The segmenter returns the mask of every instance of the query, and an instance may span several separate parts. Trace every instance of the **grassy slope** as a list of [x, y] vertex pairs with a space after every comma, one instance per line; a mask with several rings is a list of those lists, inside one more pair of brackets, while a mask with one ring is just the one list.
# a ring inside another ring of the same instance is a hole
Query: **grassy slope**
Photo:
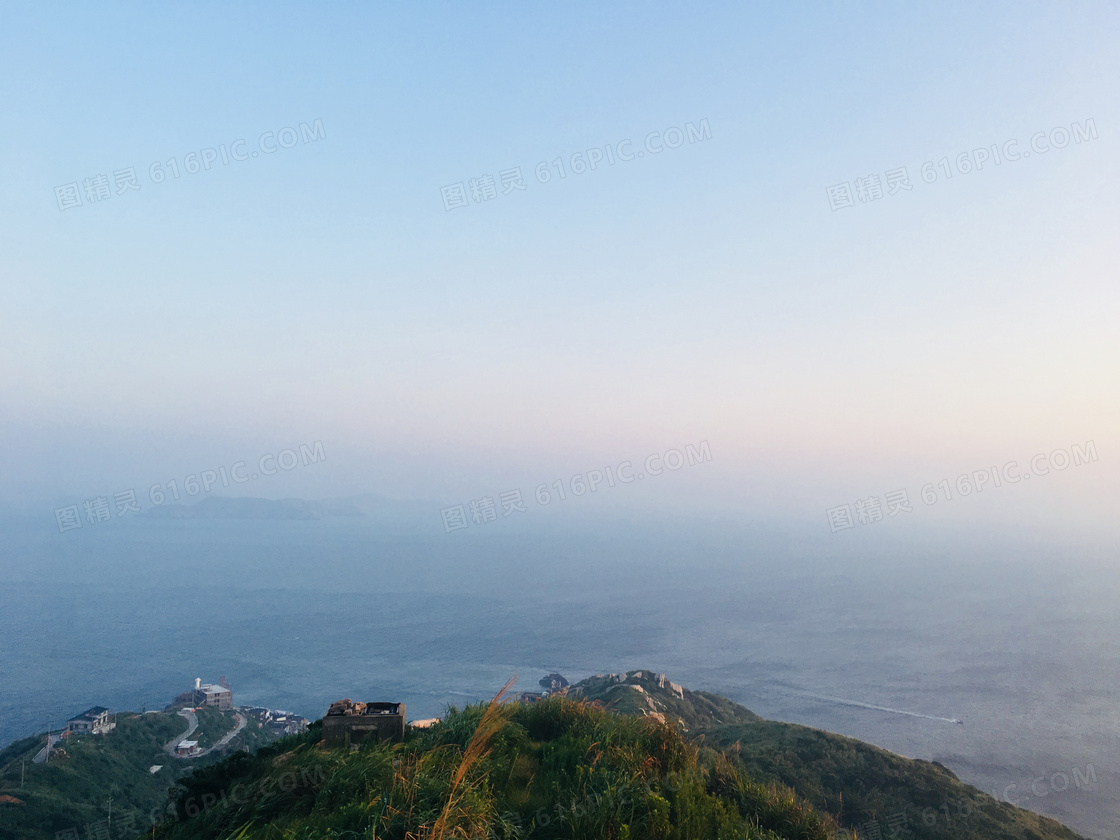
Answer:
[[[83, 735], [68, 737], [62, 744], [66, 756], [57, 756], [45, 765], [34, 765], [31, 760], [44, 744], [43, 736], [23, 739], [0, 751], [0, 794], [19, 799], [19, 803], [0, 802], [0, 838], [23, 840], [53, 840], [57, 832], [76, 827], [83, 838], [86, 826], [107, 819], [109, 796], [113, 797], [113, 840], [121, 836], [130, 814], [133, 823], [140, 831], [150, 826], [149, 812], [165, 807], [170, 787], [200, 765], [217, 761], [222, 756], [214, 755], [194, 761], [176, 760], [163, 751], [164, 745], [187, 729], [184, 719], [170, 712], [141, 715], [118, 713], [116, 730], [101, 736]], [[200, 719], [216, 740], [233, 726], [233, 718], [209, 709]], [[269, 734], [262, 735], [255, 729], [243, 731], [251, 740], [238, 736], [223, 753], [242, 745], [251, 746], [273, 740]], [[21, 763], [26, 759], [24, 787], [20, 788]], [[151, 765], [163, 765], [155, 775], [148, 772]]]
[[[113, 796], [115, 813], [121, 817], [128, 808], [142, 809], [146, 825], [148, 809], [161, 805], [178, 772], [184, 774], [189, 767], [175, 767], [173, 761], [163, 750], [163, 745], [186, 728], [182, 718], [161, 713], [149, 715], [118, 715], [116, 729], [109, 734], [98, 736], [73, 736], [64, 742], [65, 757], [59, 756], [44, 765], [33, 765], [30, 760], [44, 744], [42, 736], [14, 743], [0, 753], [0, 791], [21, 800], [21, 805], [10, 804], [0, 807], [0, 836], [22, 838], [53, 838], [56, 832], [75, 827], [84, 835], [83, 826], [107, 818], [107, 799]], [[25, 786], [19, 790], [21, 761], [27, 759]], [[147, 770], [153, 764], [162, 764], [166, 768], [153, 776]]]
[[839, 816], [844, 824], [853, 825], [876, 819], [886, 835], [888, 816], [906, 813], [910, 840], [1036, 840], [1075, 840], [1080, 836], [1054, 820], [994, 799], [989, 795], [959, 781], [953, 773], [939, 764], [907, 759], [857, 740], [801, 726], [768, 721], [716, 728], [706, 733], [707, 742], [733, 751], [745, 769], [758, 778], [775, 780], [790, 786], [817, 807]]
[[502, 725], [474, 764], [463, 758], [479, 751], [473, 735], [485, 728], [482, 706], [450, 712], [440, 725], [410, 733], [402, 745], [368, 743], [359, 751], [321, 749], [319, 727], [260, 752], [256, 757], [236, 756], [189, 779], [179, 800], [181, 814], [188, 817], [192, 803], [213, 803], [199, 815], [160, 826], [155, 834], [163, 840], [360, 837], [403, 840], [407, 837], [581, 838], [585, 840], [832, 840], [833, 823], [789, 793], [752, 782], [719, 752], [689, 745], [676, 728], [649, 718], [619, 716], [563, 697], [529, 706], [512, 705], [501, 709]]
[[[404, 745], [368, 744], [358, 753], [320, 748], [320, 727], [266, 747], [256, 757], [241, 752], [220, 763], [196, 762], [197, 772], [183, 779], [192, 764], [170, 760], [161, 746], [184, 729], [183, 720], [173, 715], [119, 716], [116, 733], [67, 741], [68, 759], [28, 767], [27, 787], [18, 791], [20, 758], [32, 759], [43, 739], [25, 739], [0, 752], [0, 794], [19, 797], [21, 804], [0, 802], [0, 837], [50, 840], [57, 831], [103, 819], [107, 795], [114, 796], [114, 840], [121, 808], [128, 802], [143, 811], [139, 827], [148, 829], [147, 810], [163, 804], [165, 787], [178, 776], [177, 817], [156, 829], [162, 840], [229, 838], [244, 830], [243, 839], [337, 837], [344, 831], [400, 839], [440, 822], [464, 836], [649, 840], [725, 838], [767, 840], [831, 840], [836, 819], [849, 828], [875, 819], [883, 837], [890, 836], [888, 817], [907, 815], [907, 840], [1080, 840], [1078, 835], [1054, 821], [998, 801], [963, 783], [941, 765], [906, 759], [852, 739], [796, 725], [767, 721], [721, 696], [673, 688], [646, 670], [622, 676], [594, 677], [571, 688], [569, 695], [534, 705], [506, 707], [488, 753], [472, 763], [463, 759], [484, 712], [481, 706], [450, 712], [442, 725], [410, 733]], [[146, 772], [153, 762], [166, 765], [155, 778]], [[229, 729], [214, 720], [207, 727]]]
[[265, 727], [259, 727], [257, 722], [249, 717], [245, 727], [237, 737], [233, 739], [230, 745], [222, 750], [226, 756], [241, 749], [252, 753], [264, 746], [275, 743], [279, 737]]
[[200, 707], [195, 711], [199, 724], [198, 729], [190, 736], [191, 740], [197, 740], [200, 749], [208, 749], [235, 727], [236, 723], [232, 713], [224, 713], [213, 707]]
[[[890, 833], [889, 819], [905, 814], [910, 840], [1080, 840], [1080, 836], [1058, 822], [997, 800], [962, 782], [948, 769], [933, 763], [907, 759], [850, 738], [802, 726], [763, 720], [748, 710], [720, 696], [684, 690], [684, 700], [660, 685], [650, 671], [633, 671], [621, 678], [593, 677], [572, 687], [569, 693], [623, 714], [664, 714], [668, 720], [677, 719], [696, 741], [727, 751], [746, 772], [762, 781], [786, 785], [821, 811], [836, 816], [841, 825], [852, 828], [874, 821], [885, 837]], [[641, 693], [628, 686], [641, 686]]]

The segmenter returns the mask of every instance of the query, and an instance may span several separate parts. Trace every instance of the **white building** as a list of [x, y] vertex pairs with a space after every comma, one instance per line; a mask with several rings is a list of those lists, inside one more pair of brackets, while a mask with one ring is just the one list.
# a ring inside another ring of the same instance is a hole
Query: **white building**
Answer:
[[115, 729], [115, 724], [108, 709], [103, 707], [94, 707], [69, 720], [67, 724], [67, 734], [87, 733], [96, 735], [106, 733]]

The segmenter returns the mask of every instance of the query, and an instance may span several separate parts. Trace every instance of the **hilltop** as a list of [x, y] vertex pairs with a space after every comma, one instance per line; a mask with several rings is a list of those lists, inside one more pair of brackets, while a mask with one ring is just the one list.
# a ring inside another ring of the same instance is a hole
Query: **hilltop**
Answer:
[[757, 722], [763, 719], [751, 711], [719, 695], [705, 692], [694, 692], [669, 680], [664, 674], [656, 674], [647, 670], [637, 670], [624, 674], [595, 675], [572, 686], [567, 690], [568, 697], [599, 704], [611, 711], [622, 714], [650, 716], [676, 724], [685, 733], [721, 725]]
[[239, 755], [186, 779], [175, 804], [178, 819], [156, 827], [157, 840], [201, 840], [211, 838], [407, 838], [616, 838], [620, 840], [731, 838], [738, 840], [833, 840], [835, 823], [788, 791], [753, 781], [717, 750], [689, 745], [677, 727], [651, 717], [620, 715], [559, 695], [530, 704], [513, 703], [452, 709], [438, 725], [410, 731], [402, 743], [368, 741], [358, 750], [321, 748], [321, 724], [251, 756]]

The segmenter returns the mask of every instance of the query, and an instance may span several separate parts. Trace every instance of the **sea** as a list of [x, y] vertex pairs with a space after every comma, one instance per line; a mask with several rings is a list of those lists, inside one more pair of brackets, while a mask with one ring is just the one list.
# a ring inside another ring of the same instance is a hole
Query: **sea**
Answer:
[[195, 682], [229, 681], [236, 703], [284, 709], [316, 719], [337, 699], [404, 701], [409, 719], [440, 717], [448, 708], [487, 699], [515, 674], [520, 690], [537, 690], [537, 679], [556, 670], [573, 682], [593, 674], [648, 668], [692, 689], [720, 692], [763, 716], [850, 735], [912, 758], [939, 761], [965, 781], [1004, 800], [1055, 817], [1090, 838], [1120, 838], [1120, 609], [1120, 572], [1105, 552], [1045, 545], [1014, 533], [911, 531], [830, 534], [817, 523], [746, 522], [727, 518], [558, 515], [528, 524], [498, 521], [447, 533], [428, 509], [411, 512], [301, 520], [121, 519], [60, 533], [52, 514], [0, 520], [0, 744], [65, 725], [66, 719], [96, 704], [119, 710], [160, 709]]

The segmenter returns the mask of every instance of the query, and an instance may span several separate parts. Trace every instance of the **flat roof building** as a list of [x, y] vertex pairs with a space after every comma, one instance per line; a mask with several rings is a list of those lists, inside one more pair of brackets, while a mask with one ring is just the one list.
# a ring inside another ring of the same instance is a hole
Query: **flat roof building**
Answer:
[[222, 710], [228, 710], [232, 708], [232, 691], [228, 688], [219, 685], [207, 684], [201, 684], [195, 688], [195, 697], [197, 705], [217, 707]]
[[232, 690], [228, 685], [218, 684], [202, 684], [200, 678], [196, 678], [194, 688], [176, 696], [169, 708], [177, 706], [212, 706], [224, 711], [233, 708]]
[[185, 740], [179, 742], [176, 748], [176, 755], [180, 757], [191, 757], [199, 755], [201, 752], [197, 741]]
[[404, 703], [373, 702], [367, 703], [354, 703], [349, 698], [332, 704], [322, 721], [323, 742], [330, 747], [355, 746], [370, 738], [385, 741], [400, 741], [404, 738], [406, 708]]

